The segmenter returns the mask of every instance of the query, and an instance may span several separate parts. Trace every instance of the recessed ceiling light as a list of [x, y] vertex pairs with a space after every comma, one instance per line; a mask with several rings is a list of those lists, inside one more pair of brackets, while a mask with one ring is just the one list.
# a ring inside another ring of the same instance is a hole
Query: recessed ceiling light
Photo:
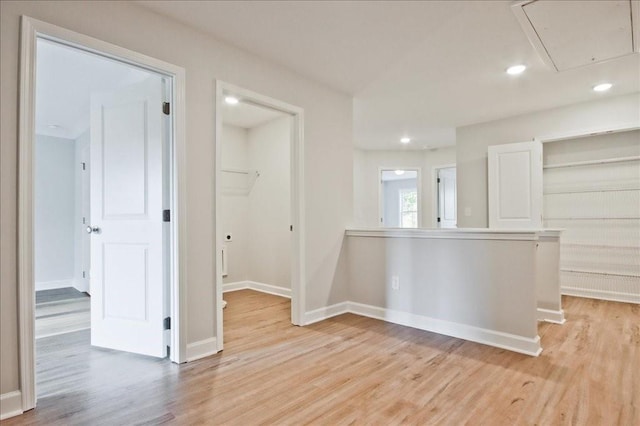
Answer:
[[597, 92], [601, 92], [609, 90], [612, 86], [612, 84], [610, 83], [601, 83], [603, 84], [599, 84], [593, 87], [593, 90]]
[[517, 65], [515, 65], [508, 68], [507, 68], [506, 72], [511, 75], [516, 75], [520, 74], [526, 70], [526, 66], [521, 64]]
[[408, 137], [404, 137], [400, 139], [401, 144], [402, 143], [406, 143], [405, 144], [410, 142], [412, 140]]
[[403, 170], [395, 170], [394, 173], [399, 176], [404, 174], [406, 172]]
[[234, 105], [239, 103], [239, 99], [235, 97], [231, 96], [226, 96], [225, 98], [225, 102], [230, 105]]

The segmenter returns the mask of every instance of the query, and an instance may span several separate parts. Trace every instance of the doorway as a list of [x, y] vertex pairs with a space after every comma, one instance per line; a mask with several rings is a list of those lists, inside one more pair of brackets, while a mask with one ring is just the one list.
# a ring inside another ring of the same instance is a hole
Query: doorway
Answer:
[[291, 323], [302, 326], [304, 315], [304, 284], [303, 169], [303, 111], [299, 108], [265, 96], [219, 81], [217, 87], [215, 160], [216, 168], [215, 194], [216, 202], [215, 214], [216, 232], [217, 319], [218, 350], [223, 350], [223, 309], [226, 303], [223, 299], [223, 292], [244, 289], [249, 289], [291, 298]]
[[[183, 172], [179, 164], [184, 155], [183, 108], [180, 95], [184, 90], [184, 69], [27, 17], [22, 17], [22, 42], [19, 193], [19, 315], [22, 410], [34, 409], [36, 400], [36, 346], [43, 347], [37, 339], [49, 339], [81, 333], [87, 346], [107, 348], [164, 358], [171, 346], [170, 360], [182, 362], [185, 348], [180, 318], [181, 280], [178, 222], [185, 207], [177, 177]], [[48, 304], [44, 318], [63, 317], [56, 328], [43, 332], [36, 322], [37, 300]], [[168, 314], [174, 319], [175, 328], [165, 331]], [[58, 292], [61, 296], [57, 300], [50, 294], [38, 294], [37, 290]], [[83, 314], [82, 321], [74, 323], [72, 314]], [[91, 323], [86, 322], [86, 313], [91, 310]], [[88, 297], [91, 309], [85, 308]]]
[[436, 201], [434, 205], [436, 206], [436, 228], [457, 228], [457, 200], [456, 177], [456, 166], [447, 166], [445, 167], [439, 167], [435, 168], [435, 177], [436, 190], [434, 193], [436, 197]]
[[419, 228], [421, 225], [421, 184], [420, 169], [394, 168], [379, 168], [379, 217], [380, 226], [391, 228]]

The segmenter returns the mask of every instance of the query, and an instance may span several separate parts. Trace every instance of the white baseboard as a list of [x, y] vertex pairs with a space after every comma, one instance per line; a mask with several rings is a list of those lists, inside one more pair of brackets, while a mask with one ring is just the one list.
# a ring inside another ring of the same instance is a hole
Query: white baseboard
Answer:
[[223, 293], [233, 291], [248, 289], [278, 296], [289, 298], [291, 298], [291, 289], [258, 282], [254, 281], [246, 280], [248, 281], [241, 281], [223, 284]]
[[309, 325], [329, 318], [349, 312], [348, 302], [342, 302], [340, 303], [321, 308], [311, 311], [305, 313], [303, 325]]
[[305, 313], [305, 326], [335, 316], [345, 313], [351, 313], [423, 330], [476, 342], [517, 352], [532, 356], [538, 356], [542, 350], [539, 337], [527, 338], [520, 336], [432, 318], [424, 316], [352, 302], [343, 302], [311, 311]]
[[79, 280], [77, 279], [73, 281], [73, 287], [79, 291], [89, 293], [90, 290], [89, 285], [89, 281], [87, 280]]
[[349, 312], [393, 323], [475, 342], [505, 349], [533, 356], [538, 356], [542, 350], [539, 336], [529, 338], [497, 331], [428, 317], [424, 316], [357, 303], [349, 302]]
[[0, 420], [4, 420], [15, 416], [23, 414], [22, 405], [22, 396], [20, 391], [14, 391], [0, 395]]
[[612, 301], [621, 302], [640, 304], [640, 294], [636, 294], [617, 292], [587, 289], [568, 287], [561, 287], [561, 294], [571, 296], [590, 298]]
[[186, 350], [186, 358], [187, 362], [194, 361], [218, 353], [217, 338], [213, 337], [212, 338], [206, 339], [188, 344]]
[[541, 308], [537, 308], [537, 317], [538, 321], [543, 321], [558, 324], [564, 324], [566, 321], [564, 315], [564, 310], [550, 310]]
[[37, 291], [44, 290], [48, 290], [69, 287], [74, 287], [74, 279], [69, 279], [65, 280], [40, 281], [35, 283], [35, 290]]

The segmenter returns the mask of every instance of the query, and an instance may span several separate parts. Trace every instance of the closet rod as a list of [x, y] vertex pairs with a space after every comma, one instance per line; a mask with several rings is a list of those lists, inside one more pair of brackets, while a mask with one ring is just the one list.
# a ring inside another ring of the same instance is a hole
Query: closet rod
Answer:
[[597, 160], [592, 160], [576, 162], [563, 163], [548, 165], [544, 165], [543, 169], [561, 168], [568, 167], [572, 167], [590, 165], [604, 164], [613, 163], [623, 162], [636, 161], [640, 160], [640, 156], [632, 156], [628, 157], [624, 157], [607, 159]]

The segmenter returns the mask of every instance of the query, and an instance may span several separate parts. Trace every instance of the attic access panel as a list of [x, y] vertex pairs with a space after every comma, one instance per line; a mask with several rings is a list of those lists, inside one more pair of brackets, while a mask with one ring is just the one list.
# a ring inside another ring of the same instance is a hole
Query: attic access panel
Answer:
[[[534, 0], [518, 2], [512, 6], [513, 10], [528, 38], [546, 63], [558, 71], [562, 71], [612, 59], [634, 53], [634, 33], [632, 11], [638, 13], [638, 4], [632, 5], [631, 0], [605, 1], [549, 1]], [[640, 40], [635, 40], [636, 45]]]

